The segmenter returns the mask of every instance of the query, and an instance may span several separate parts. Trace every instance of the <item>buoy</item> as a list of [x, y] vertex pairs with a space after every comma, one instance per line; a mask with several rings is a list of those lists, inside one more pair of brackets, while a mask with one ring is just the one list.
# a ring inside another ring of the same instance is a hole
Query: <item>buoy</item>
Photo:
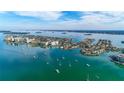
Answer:
[[59, 69], [56, 69], [56, 71], [59, 75], [60, 72]]
[[87, 67], [90, 67], [90, 64], [86, 64]]

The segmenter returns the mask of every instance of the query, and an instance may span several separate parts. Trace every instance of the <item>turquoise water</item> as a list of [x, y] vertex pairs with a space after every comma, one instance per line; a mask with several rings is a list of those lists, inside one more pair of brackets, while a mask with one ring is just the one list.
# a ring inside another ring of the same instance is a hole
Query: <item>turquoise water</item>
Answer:
[[[56, 48], [47, 48], [33, 47], [26, 45], [21, 45], [17, 46], [9, 45], [5, 42], [3, 41], [4, 37], [4, 34], [0, 33], [0, 80], [14, 80], [14, 81], [18, 80], [18, 81], [22, 80], [26, 80], [37, 81], [35, 80], [44, 81], [68, 81], [66, 80], [72, 81], [70, 80], [79, 81], [84, 81], [88, 80], [95, 81], [103, 81], [124, 80], [124, 66], [119, 65], [111, 62], [108, 56], [112, 54], [118, 54], [118, 52], [114, 52], [105, 53], [99, 56], [94, 57], [92, 56], [85, 56], [81, 54], [80, 53], [80, 49], [64, 50]], [[82, 34], [84, 33], [67, 32], [67, 34], [63, 34], [60, 32], [54, 32], [54, 33], [45, 31], [37, 35], [49, 36], [62, 37], [72, 38], [74, 42], [77, 42], [84, 39], [88, 37], [93, 38], [97, 40], [101, 38], [104, 39], [108, 39], [112, 40], [113, 45], [124, 48], [124, 45], [120, 43], [124, 39], [123, 35], [117, 35], [97, 34], [93, 34], [89, 36], [87, 35]], [[31, 34], [35, 34], [33, 31]]]

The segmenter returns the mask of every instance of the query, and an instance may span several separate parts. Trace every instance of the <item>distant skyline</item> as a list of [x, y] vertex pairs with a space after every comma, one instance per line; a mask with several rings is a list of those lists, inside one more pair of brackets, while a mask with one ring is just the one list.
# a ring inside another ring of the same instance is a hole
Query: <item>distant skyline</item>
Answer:
[[40, 11], [35, 12], [31, 11], [8, 11], [3, 12], [0, 12], [0, 29], [36, 29], [45, 29], [52, 30], [50, 29], [59, 30], [124, 30], [124, 12], [114, 12], [96, 11], [60, 11], [46, 11], [38, 12]]

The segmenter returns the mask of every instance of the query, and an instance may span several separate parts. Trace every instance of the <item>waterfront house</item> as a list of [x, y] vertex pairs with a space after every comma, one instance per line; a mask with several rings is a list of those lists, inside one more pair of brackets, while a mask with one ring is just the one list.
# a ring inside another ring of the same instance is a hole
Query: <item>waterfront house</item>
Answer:
[[51, 44], [53, 46], [59, 45], [59, 41], [52, 41]]
[[30, 43], [36, 39], [34, 38], [30, 38], [26, 37], [26, 43]]
[[8, 41], [14, 42], [15, 41], [14, 36], [7, 36], [6, 35], [5, 40]]

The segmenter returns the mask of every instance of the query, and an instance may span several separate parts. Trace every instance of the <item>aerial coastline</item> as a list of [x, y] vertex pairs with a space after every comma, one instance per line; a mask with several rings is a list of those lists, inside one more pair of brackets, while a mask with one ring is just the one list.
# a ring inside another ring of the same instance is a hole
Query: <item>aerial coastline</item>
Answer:
[[119, 12], [93, 11], [43, 11], [45, 12], [39, 11], [6, 11], [0, 13], [1, 24], [0, 25], [0, 80], [5, 80], [34, 81], [82, 81], [106, 81], [104, 80], [117, 81], [124, 80], [124, 25], [123, 12]]
[[[114, 67], [117, 64], [124, 65], [122, 58], [124, 57], [119, 55], [124, 53], [120, 53], [124, 50], [123, 48], [123, 43], [120, 41], [123, 41], [123, 39], [120, 39], [116, 45], [115, 41], [116, 42], [118, 38], [123, 37], [119, 35], [114, 35], [98, 33], [82, 33], [70, 32], [64, 31], [66, 32], [46, 31], [29, 31], [28, 33], [25, 31], [15, 33], [15, 31], [5, 33], [5, 32], [0, 33], [2, 39], [1, 39], [4, 45], [6, 46], [7, 50], [3, 48], [2, 51], [11, 52], [13, 55], [16, 54], [16, 57], [22, 58], [26, 60], [19, 60], [19, 62], [24, 62], [22, 61], [30, 62], [27, 64], [41, 64], [40, 67], [43, 66], [44, 68], [43, 62], [45, 62], [45, 64], [49, 66], [53, 66], [53, 64], [56, 64], [57, 66], [51, 68], [55, 68], [54, 69], [53, 73], [56, 72], [56, 74], [61, 75], [63, 72], [63, 70], [61, 70], [61, 67], [64, 67], [63, 64], [68, 66], [69, 69], [74, 69], [74, 68], [76, 65], [73, 64], [78, 64], [80, 67], [80, 64], [83, 64], [85, 69], [85, 70], [82, 71], [87, 71], [88, 73], [89, 74], [88, 69], [92, 69], [93, 67], [94, 66], [114, 63], [115, 64]], [[98, 74], [97, 73], [94, 80], [102, 80], [102, 76]], [[89, 77], [91, 81], [91, 75], [90, 74], [87, 78], [87, 73], [86, 76], [83, 80], [87, 80]], [[108, 61], [105, 63], [101, 60], [104, 59]], [[113, 41], [112, 37], [117, 37]], [[49, 70], [49, 72], [50, 74], [52, 70]], [[122, 45], [122, 46], [119, 46], [118, 43]], [[38, 53], [39, 54], [34, 54], [34, 52]], [[78, 39], [79, 37], [79, 41], [74, 39]], [[75, 78], [80, 78], [80, 76], [79, 76]], [[48, 55], [47, 53], [52, 53]], [[52, 80], [50, 77], [49, 80]], [[96, 62], [100, 61], [99, 62], [99, 63]], [[62, 80], [62, 79], [63, 78], [59, 79]], [[37, 50], [38, 48], [38, 52]], [[17, 50], [17, 54], [16, 52]]]
[[78, 42], [76, 43], [72, 42], [72, 39], [65, 38], [49, 37], [45, 36], [31, 35], [6, 35], [5, 39], [4, 40], [8, 43], [12, 43], [17, 45], [18, 43], [18, 45], [21, 44], [29, 44], [34, 46], [45, 47], [58, 47], [66, 50], [71, 49], [78, 48], [82, 49], [80, 50], [81, 54], [87, 55], [90, 56], [97, 56], [106, 51], [120, 51], [121, 49], [114, 46], [112, 44], [110, 40], [101, 39], [100, 38], [96, 44], [92, 44], [95, 40], [96, 39], [87, 38], [81, 41], [82, 42]]

